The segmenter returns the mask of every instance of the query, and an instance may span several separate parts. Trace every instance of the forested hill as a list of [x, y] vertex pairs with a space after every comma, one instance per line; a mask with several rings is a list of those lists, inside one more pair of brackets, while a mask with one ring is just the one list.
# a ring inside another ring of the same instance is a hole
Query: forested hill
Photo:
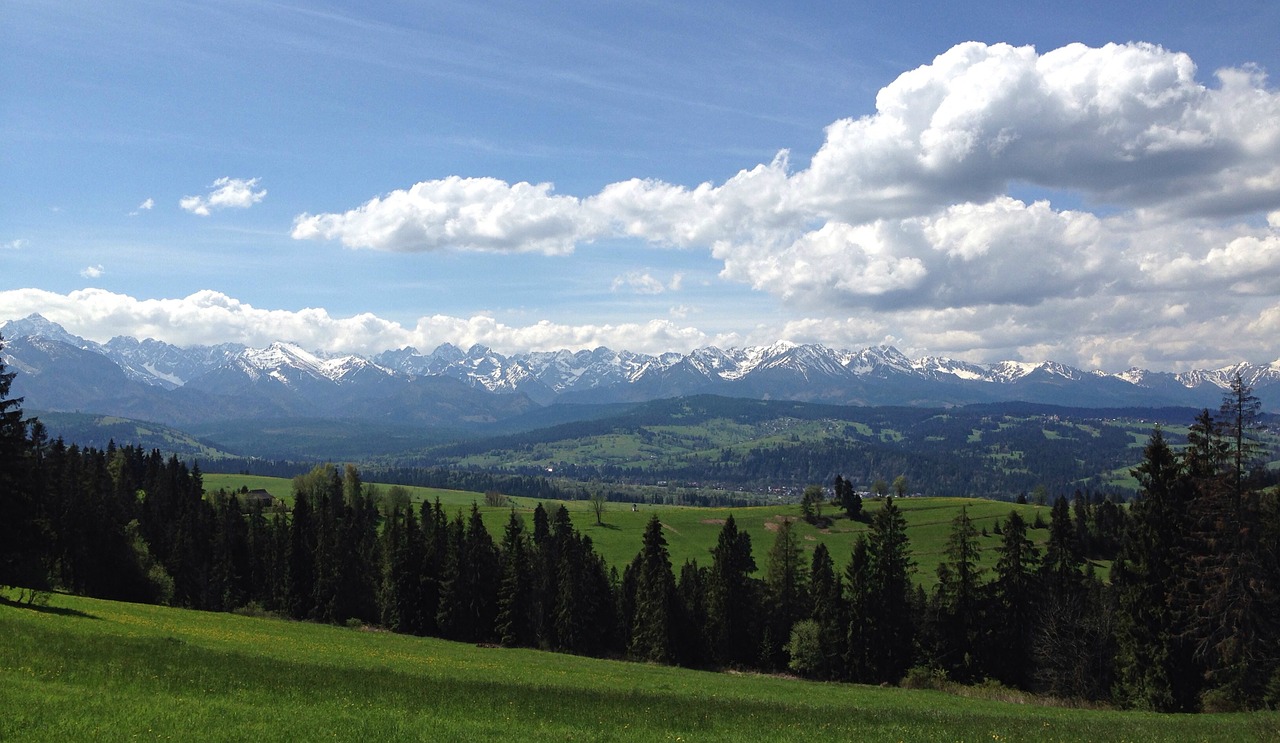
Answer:
[[1129, 487], [1128, 469], [1139, 460], [1142, 446], [1157, 423], [1177, 442], [1197, 412], [1191, 408], [1136, 409], [1082, 409], [1024, 403], [986, 404], [944, 409], [900, 407], [871, 408], [700, 396], [644, 403], [608, 417], [566, 423], [513, 435], [460, 442], [402, 460], [401, 464], [460, 467], [528, 474], [552, 474], [573, 479], [600, 479], [635, 483], [694, 482], [749, 489], [801, 487], [809, 483], [829, 483], [839, 473], [868, 489], [874, 481], [905, 475], [913, 490], [933, 494], [1013, 498], [1041, 487], [1052, 493]]

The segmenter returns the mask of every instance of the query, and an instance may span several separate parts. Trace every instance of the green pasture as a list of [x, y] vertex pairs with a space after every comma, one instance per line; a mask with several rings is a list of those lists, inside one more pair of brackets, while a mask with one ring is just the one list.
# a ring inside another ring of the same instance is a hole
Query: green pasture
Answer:
[[57, 596], [45, 607], [0, 606], [0, 740], [365, 741], [838, 741], [1244, 741], [1280, 739], [1280, 714], [1168, 715], [1044, 706], [938, 692], [811, 682], [773, 676], [724, 674], [538, 652], [475, 646], [360, 629]]
[[[687, 559], [696, 559], [700, 565], [710, 566], [711, 553], [726, 517], [732, 513], [739, 527], [752, 536], [753, 555], [762, 574], [779, 522], [790, 518], [808, 554], [819, 543], [825, 543], [840, 571], [848, 562], [856, 537], [869, 531], [868, 522], [834, 518], [828, 526], [820, 528], [802, 521], [798, 504], [734, 508], [705, 508], [643, 504], [609, 503], [599, 526], [587, 501], [543, 501], [549, 513], [563, 504], [569, 511], [576, 527], [590, 538], [605, 561], [621, 571], [639, 551], [645, 524], [656, 513], [662, 523], [673, 565], [677, 572]], [[1016, 509], [1030, 526], [1038, 510], [1047, 525], [1050, 508], [979, 499], [947, 498], [903, 498], [894, 500], [908, 521], [908, 534], [917, 566], [915, 580], [929, 588], [934, 584], [936, 567], [944, 558], [952, 521], [963, 506], [979, 531], [986, 529], [987, 535], [980, 538], [983, 567], [994, 569], [1001, 537], [994, 532], [997, 521], [1002, 521]], [[485, 507], [482, 493], [409, 487], [414, 504], [439, 497], [449, 516], [468, 510], [473, 502], [478, 504], [487, 527], [498, 540], [512, 507]], [[206, 490], [261, 488], [291, 503], [291, 479], [225, 474], [205, 475]], [[529, 498], [510, 498], [516, 510], [531, 528], [533, 511], [539, 501]], [[867, 499], [863, 508], [868, 517], [878, 511], [883, 501]], [[1047, 530], [1029, 530], [1030, 537], [1039, 544], [1047, 540]], [[827, 505], [823, 515], [836, 516], [839, 510]], [[1095, 566], [1105, 575], [1106, 565]], [[377, 484], [383, 492], [390, 486]]]

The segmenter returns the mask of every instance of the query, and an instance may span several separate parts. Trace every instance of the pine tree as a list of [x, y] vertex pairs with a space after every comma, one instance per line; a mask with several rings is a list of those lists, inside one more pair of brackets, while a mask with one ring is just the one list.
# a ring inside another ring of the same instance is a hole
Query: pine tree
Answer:
[[767, 668], [782, 668], [786, 662], [783, 651], [794, 624], [809, 615], [811, 611], [802, 549], [792, 521], [784, 518], [778, 525], [774, 543], [769, 553], [765, 574], [765, 584], [768, 612], [765, 637], [761, 654], [761, 662]]
[[1016, 510], [1011, 512], [1002, 528], [1002, 539], [996, 566], [996, 576], [992, 584], [994, 621], [991, 643], [992, 652], [991, 667], [993, 675], [1004, 684], [1024, 689], [1029, 688], [1032, 678], [1034, 631], [1034, 624], [1039, 612], [1040, 591], [1039, 551], [1032, 540], [1027, 537], [1027, 524]]
[[687, 560], [682, 567], [677, 584], [678, 606], [677, 619], [673, 633], [675, 641], [675, 655], [678, 663], [685, 666], [698, 667], [705, 665], [710, 654], [706, 635], [707, 619], [707, 585], [709, 569], [700, 567], [696, 560]]
[[820, 543], [815, 546], [810, 565], [810, 584], [812, 600], [812, 610], [810, 618], [816, 626], [819, 655], [816, 664], [809, 670], [809, 674], [824, 679], [837, 679], [842, 673], [846, 648], [847, 616], [842, 595], [841, 579], [836, 575], [833, 561], [825, 544]]
[[662, 533], [662, 525], [655, 513], [647, 524], [643, 537], [642, 547], [637, 557], [635, 609], [628, 652], [630, 656], [638, 660], [669, 664], [673, 658], [672, 630], [676, 604], [675, 583], [665, 538]]
[[1249, 484], [1257, 448], [1255, 437], [1259, 407], [1251, 389], [1237, 377], [1224, 397], [1219, 422], [1210, 429], [1211, 417], [1205, 411], [1190, 431], [1184, 460], [1197, 492], [1192, 502], [1190, 576], [1180, 592], [1187, 618], [1186, 636], [1194, 643], [1194, 657], [1205, 667], [1206, 695], [1217, 708], [1224, 699], [1234, 706], [1255, 707], [1280, 694], [1280, 619], [1280, 567], [1273, 532], [1268, 531], [1263, 496]]
[[847, 518], [851, 520], [859, 520], [862, 516], [862, 498], [855, 490], [852, 483], [837, 474], [834, 484], [835, 497], [838, 504], [844, 511]]
[[1131, 508], [1128, 532], [1111, 572], [1118, 608], [1118, 670], [1117, 699], [1125, 705], [1166, 712], [1195, 710], [1197, 704], [1201, 672], [1196, 668], [1189, 643], [1183, 638], [1175, 606], [1181, 585], [1187, 580], [1185, 560], [1190, 530], [1191, 486], [1180, 463], [1157, 426], [1144, 450], [1144, 461], [1132, 471], [1140, 486], [1139, 497]]
[[963, 506], [954, 519], [945, 552], [946, 559], [938, 567], [938, 583], [932, 610], [931, 633], [934, 639], [934, 657], [936, 664], [947, 670], [954, 680], [969, 682], [981, 675], [982, 667], [980, 640], [982, 606], [980, 601], [981, 553], [977, 531]]
[[296, 619], [306, 618], [314, 614], [315, 578], [315, 531], [310, 496], [295, 489], [293, 506], [289, 528], [287, 607], [289, 614]]
[[[46, 525], [40, 518], [36, 488], [37, 472], [33, 466], [31, 449], [21, 407], [22, 399], [8, 397], [15, 372], [8, 372], [0, 357], [0, 586], [19, 586], [37, 592], [48, 588], [48, 570], [45, 564], [49, 543], [45, 529]], [[5, 347], [0, 337], [0, 351]]]
[[871, 656], [872, 632], [871, 580], [870, 572], [871, 559], [867, 538], [860, 534], [856, 538], [849, 562], [845, 569], [844, 582], [848, 592], [846, 601], [848, 625], [846, 635], [845, 675], [852, 680], [863, 683], [871, 682], [874, 676], [873, 661]]
[[741, 667], [753, 662], [758, 645], [753, 619], [758, 615], [756, 593], [751, 577], [756, 569], [749, 533], [738, 530], [734, 516], [729, 514], [723, 525], [712, 553], [712, 560], [707, 591], [708, 635], [713, 659], [721, 665], [732, 667]]
[[1058, 497], [1052, 508], [1045, 556], [1042, 566], [1046, 587], [1052, 596], [1075, 596], [1083, 587], [1083, 571], [1084, 560], [1072, 521], [1066, 498]]
[[891, 497], [886, 497], [884, 505], [872, 520], [868, 544], [869, 555], [866, 616], [869, 620], [869, 641], [867, 645], [871, 673], [876, 681], [895, 683], [900, 680], [912, 663], [916, 619], [913, 612], [910, 575], [914, 568], [904, 516]]
[[523, 646], [533, 646], [535, 639], [533, 621], [533, 577], [532, 554], [525, 531], [523, 519], [513, 509], [504, 532], [501, 548], [502, 571], [501, 582], [498, 594], [498, 611], [496, 621], [496, 632], [501, 644], [508, 647]]

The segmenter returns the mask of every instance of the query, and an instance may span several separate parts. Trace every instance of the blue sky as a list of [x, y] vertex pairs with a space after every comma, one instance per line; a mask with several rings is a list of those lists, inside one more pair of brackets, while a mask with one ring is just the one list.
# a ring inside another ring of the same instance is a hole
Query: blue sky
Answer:
[[652, 352], [790, 340], [850, 348], [888, 342], [913, 355], [945, 355], [976, 361], [1052, 359], [1111, 372], [1136, 365], [1171, 370], [1280, 358], [1280, 91], [1264, 73], [1280, 70], [1276, 3], [909, 3], [553, 3], [434, 3], [324, 4], [140, 2], [94, 3], [9, 0], [0, 35], [0, 321], [38, 312], [95, 341], [129, 333], [182, 344], [294, 340], [316, 350], [372, 352], [393, 346], [482, 343], [503, 351], [604, 346]]

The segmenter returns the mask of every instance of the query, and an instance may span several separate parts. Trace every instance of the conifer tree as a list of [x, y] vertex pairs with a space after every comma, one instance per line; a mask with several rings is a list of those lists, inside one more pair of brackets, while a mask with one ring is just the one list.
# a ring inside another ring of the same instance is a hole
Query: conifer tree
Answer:
[[867, 538], [860, 534], [856, 538], [849, 562], [845, 569], [844, 580], [847, 592], [848, 627], [846, 633], [845, 675], [853, 681], [868, 683], [874, 679], [875, 674], [871, 652], [871, 646], [874, 640], [872, 629], [871, 559]]
[[[48, 589], [48, 569], [45, 563], [50, 546], [45, 523], [40, 517], [33, 453], [22, 411], [22, 398], [9, 398], [10, 390], [16, 373], [8, 371], [0, 357], [0, 586], [17, 586], [36, 591]], [[0, 351], [5, 347], [0, 337]]]
[[1110, 574], [1117, 599], [1118, 684], [1115, 697], [1125, 705], [1166, 712], [1193, 711], [1197, 706], [1201, 671], [1197, 669], [1176, 611], [1179, 589], [1187, 580], [1185, 559], [1189, 547], [1191, 488], [1180, 463], [1157, 426], [1144, 449], [1144, 461], [1132, 471], [1140, 486], [1139, 497], [1132, 506], [1126, 537]]
[[810, 618], [816, 626], [819, 653], [817, 666], [809, 670], [811, 674], [823, 679], [837, 679], [842, 673], [846, 647], [847, 619], [842, 594], [841, 579], [836, 575], [833, 562], [825, 544], [820, 543], [815, 546], [810, 565], [810, 585], [812, 600], [812, 610]]
[[512, 509], [503, 537], [501, 548], [502, 570], [501, 582], [498, 594], [498, 611], [496, 621], [496, 632], [501, 644], [508, 647], [523, 646], [532, 646], [535, 641], [532, 610], [533, 592], [533, 576], [532, 555], [525, 532], [523, 519]]
[[991, 671], [995, 678], [1007, 685], [1025, 689], [1029, 687], [1032, 680], [1034, 625], [1039, 612], [1040, 588], [1039, 580], [1040, 566], [1039, 550], [1027, 535], [1027, 524], [1016, 510], [1011, 511], [1002, 528], [1002, 538], [995, 570], [996, 574], [993, 584], [993, 611]]
[[796, 622], [807, 617], [811, 612], [808, 590], [808, 578], [803, 561], [803, 552], [792, 521], [784, 518], [778, 525], [773, 546], [770, 550], [766, 564], [765, 583], [768, 612], [761, 656], [762, 664], [767, 668], [782, 668], [786, 663], [783, 650], [790, 636], [792, 627]]
[[862, 501], [861, 497], [854, 488], [852, 482], [837, 474], [834, 484], [835, 497], [838, 504], [844, 511], [847, 518], [851, 520], [859, 520], [862, 516]]
[[967, 508], [962, 507], [959, 513], [954, 517], [945, 552], [945, 559], [938, 567], [938, 580], [930, 625], [935, 645], [933, 650], [935, 662], [949, 673], [953, 679], [967, 683], [981, 675], [982, 667], [980, 635], [982, 625], [980, 549], [977, 530], [967, 513]]
[[900, 680], [912, 663], [916, 618], [913, 613], [910, 575], [914, 568], [904, 516], [891, 497], [886, 497], [884, 505], [872, 520], [868, 543], [869, 556], [866, 611], [869, 622], [869, 640], [867, 644], [871, 673], [876, 681], [895, 683]]
[[1271, 504], [1265, 507], [1262, 494], [1250, 486], [1250, 474], [1258, 448], [1254, 438], [1259, 408], [1250, 388], [1238, 376], [1224, 397], [1219, 422], [1210, 429], [1211, 418], [1206, 411], [1191, 428], [1184, 460], [1195, 487], [1189, 555], [1190, 576], [1180, 593], [1187, 619], [1186, 635], [1194, 644], [1194, 657], [1205, 667], [1205, 695], [1214, 700], [1227, 699], [1233, 706], [1257, 707], [1267, 700], [1280, 701], [1280, 576], [1280, 558], [1274, 532], [1267, 528], [1266, 511], [1275, 508], [1273, 495], [1267, 497]]
[[708, 578], [707, 597], [708, 633], [713, 659], [721, 665], [732, 667], [743, 666], [753, 662], [758, 643], [753, 619], [758, 615], [756, 593], [751, 576], [756, 570], [749, 533], [739, 530], [733, 515], [729, 513], [719, 534], [716, 546], [712, 548], [712, 564]]
[[709, 647], [706, 636], [707, 616], [707, 582], [709, 569], [698, 566], [697, 560], [686, 560], [681, 569], [677, 585], [677, 593], [679, 598], [678, 613], [675, 629], [676, 661], [682, 665], [699, 667], [708, 663]]
[[636, 580], [635, 610], [630, 633], [629, 655], [638, 660], [669, 664], [673, 658], [672, 629], [676, 604], [675, 583], [665, 538], [662, 533], [662, 526], [656, 514], [649, 521], [644, 532], [642, 546], [635, 563], [637, 571]]

